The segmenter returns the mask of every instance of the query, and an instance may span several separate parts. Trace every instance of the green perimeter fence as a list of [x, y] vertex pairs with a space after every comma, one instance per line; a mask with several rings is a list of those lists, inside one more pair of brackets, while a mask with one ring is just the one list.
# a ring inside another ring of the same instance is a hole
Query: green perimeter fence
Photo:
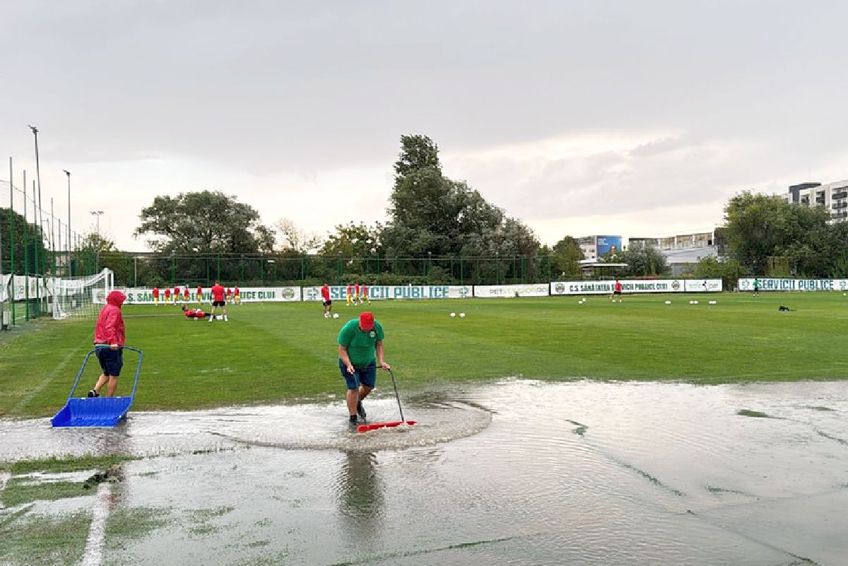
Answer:
[[284, 255], [278, 254], [256, 255], [229, 254], [209, 255], [163, 255], [148, 253], [134, 254], [120, 253], [103, 253], [87, 259], [94, 272], [106, 266], [115, 272], [116, 285], [128, 286], [210, 285], [216, 281], [248, 287], [253, 286], [308, 285], [327, 283], [335, 285], [358, 282], [373, 284], [507, 284], [549, 282], [555, 274], [548, 256], [474, 257], [445, 257], [439, 256], [390, 258], [375, 256], [370, 257], [311, 255]]

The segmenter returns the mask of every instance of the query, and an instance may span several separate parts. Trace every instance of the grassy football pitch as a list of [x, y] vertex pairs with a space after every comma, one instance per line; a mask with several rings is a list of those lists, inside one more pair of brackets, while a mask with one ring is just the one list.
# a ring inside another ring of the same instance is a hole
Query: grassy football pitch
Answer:
[[[442, 383], [520, 376], [539, 379], [676, 380], [698, 383], [847, 378], [848, 362], [842, 354], [848, 325], [848, 299], [840, 293], [772, 294], [725, 293], [713, 295], [657, 295], [625, 296], [623, 303], [612, 303], [607, 296], [569, 297], [408, 301], [383, 301], [364, 306], [333, 305], [340, 318], [325, 320], [319, 303], [271, 303], [230, 306], [229, 322], [185, 320], [177, 306], [125, 306], [128, 343], [144, 351], [140, 383], [133, 410], [186, 409], [259, 403], [276, 403], [344, 393], [337, 367], [337, 332], [343, 323], [370, 308], [385, 327], [387, 357], [403, 391], [435, 387]], [[86, 352], [90, 351], [94, 319], [65, 321], [43, 320], [25, 324], [0, 335], [0, 417], [50, 416], [62, 406]], [[130, 393], [136, 358], [127, 351], [118, 395]], [[77, 392], [82, 396], [100, 372], [93, 356]], [[387, 374], [377, 377], [380, 389], [391, 388]], [[779, 304], [791, 307], [791, 312], [778, 311]]]

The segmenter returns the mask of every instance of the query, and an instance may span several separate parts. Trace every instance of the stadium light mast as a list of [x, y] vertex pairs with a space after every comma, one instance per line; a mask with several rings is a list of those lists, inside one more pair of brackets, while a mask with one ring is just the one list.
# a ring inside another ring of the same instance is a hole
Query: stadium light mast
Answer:
[[94, 211], [90, 211], [90, 214], [95, 216], [96, 218], [96, 233], [99, 241], [100, 237], [100, 232], [99, 228], [100, 216], [105, 212], [101, 210], [92, 210]]
[[100, 216], [105, 212], [101, 210], [95, 210], [89, 212], [96, 217], [96, 231], [97, 237], [95, 255], [95, 273], [99, 271], [99, 255], [102, 244], [101, 245], [100, 230], [99, 228]]
[[[37, 192], [38, 222], [39, 231], [43, 242], [44, 234], [41, 194], [40, 171], [40, 162], [38, 144], [38, 128], [34, 126], [30, 125], [28, 127], [30, 128], [34, 136], [34, 142], [36, 165]], [[46, 266], [46, 257], [43, 260]], [[43, 274], [44, 269], [42, 269]]]

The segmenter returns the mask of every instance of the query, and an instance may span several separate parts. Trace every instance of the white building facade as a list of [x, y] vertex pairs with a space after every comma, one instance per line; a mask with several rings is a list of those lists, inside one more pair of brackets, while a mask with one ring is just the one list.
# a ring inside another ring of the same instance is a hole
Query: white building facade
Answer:
[[848, 221], [848, 179], [825, 184], [815, 183], [804, 183], [790, 186], [784, 197], [790, 203], [811, 207], [822, 206], [828, 211], [831, 223]]

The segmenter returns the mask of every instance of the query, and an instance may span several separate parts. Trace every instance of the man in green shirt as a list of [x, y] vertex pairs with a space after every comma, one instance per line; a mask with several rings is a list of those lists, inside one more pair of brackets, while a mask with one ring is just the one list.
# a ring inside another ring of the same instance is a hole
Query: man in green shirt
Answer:
[[381, 324], [375, 320], [372, 312], [362, 312], [358, 319], [349, 320], [341, 329], [338, 336], [339, 367], [347, 387], [346, 399], [350, 423], [357, 423], [357, 413], [364, 421], [366, 414], [361, 402], [376, 385], [376, 366], [387, 370], [391, 367], [385, 362], [383, 345], [384, 333]]

